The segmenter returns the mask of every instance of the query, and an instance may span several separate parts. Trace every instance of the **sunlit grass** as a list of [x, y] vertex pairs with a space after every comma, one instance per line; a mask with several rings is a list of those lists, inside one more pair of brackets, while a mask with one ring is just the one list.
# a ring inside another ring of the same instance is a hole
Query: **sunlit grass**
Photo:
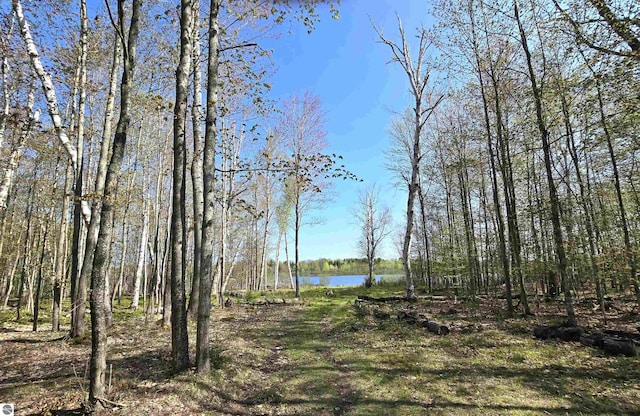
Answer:
[[[390, 313], [403, 306], [416, 308], [452, 328], [452, 334], [439, 337], [395, 318], [377, 319], [371, 311], [353, 307], [356, 296], [366, 294], [377, 297], [403, 296], [403, 283], [386, 283], [372, 287], [302, 288], [300, 301], [294, 303], [292, 290], [246, 292], [233, 307], [213, 311], [211, 329], [212, 373], [205, 376], [195, 376], [192, 371], [176, 375], [171, 368], [171, 345], [170, 328], [160, 328], [158, 318], [147, 320], [141, 307], [132, 311], [129, 297], [114, 307], [114, 327], [110, 330], [109, 365], [113, 366], [113, 390], [109, 397], [128, 405], [126, 414], [155, 414], [162, 409], [178, 414], [418, 415], [428, 414], [443, 415], [632, 414], [640, 407], [640, 367], [636, 358], [612, 357], [575, 343], [537, 341], [531, 335], [531, 327], [538, 320], [523, 317], [505, 318], [499, 314], [491, 314], [479, 303], [461, 301], [452, 306], [445, 301], [422, 298], [411, 304], [399, 301], [381, 306]], [[84, 354], [74, 365], [82, 374], [90, 349], [87, 343], [77, 345], [61, 344], [20, 344], [22, 353], [40, 354], [43, 363], [52, 363], [69, 353]], [[79, 385], [64, 358], [55, 374], [63, 374], [49, 387], [59, 396]], [[39, 403], [48, 397], [45, 377], [40, 385], [27, 383], [10, 391]], [[244, 304], [240, 302], [277, 301], [287, 299], [284, 305]], [[0, 311], [1, 320], [11, 320], [15, 311]], [[189, 321], [191, 344], [195, 342], [195, 321]], [[453, 314], [446, 312], [453, 306], [459, 311]]]

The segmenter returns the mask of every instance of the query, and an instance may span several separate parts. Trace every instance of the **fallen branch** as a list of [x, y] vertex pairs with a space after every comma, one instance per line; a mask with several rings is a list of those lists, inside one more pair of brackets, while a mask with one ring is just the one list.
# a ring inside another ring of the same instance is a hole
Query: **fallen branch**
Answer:
[[[124, 408], [125, 406], [126, 405], [116, 402], [106, 399], [107, 398], [96, 397], [95, 400], [101, 403], [104, 407], [119, 408]], [[104, 406], [106, 405], [104, 404], [108, 405], [110, 406]]]

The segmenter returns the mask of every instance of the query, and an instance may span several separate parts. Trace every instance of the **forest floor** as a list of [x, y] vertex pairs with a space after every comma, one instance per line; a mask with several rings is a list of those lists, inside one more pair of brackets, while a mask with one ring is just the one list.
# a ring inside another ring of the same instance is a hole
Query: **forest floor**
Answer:
[[[173, 375], [170, 360], [170, 329], [160, 327], [158, 322], [146, 323], [141, 313], [117, 307], [108, 345], [108, 399], [122, 405], [105, 413], [117, 415], [396, 415], [610, 415], [640, 415], [640, 358], [606, 356], [604, 352], [574, 343], [534, 340], [532, 326], [562, 322], [562, 304], [556, 301], [532, 304], [536, 317], [506, 317], [503, 300], [485, 296], [471, 302], [457, 299], [421, 299], [411, 307], [450, 327], [450, 335], [438, 336], [394, 319], [380, 320], [353, 307], [358, 294], [377, 296], [402, 295], [401, 287], [376, 287], [370, 290], [359, 288], [333, 288], [333, 295], [320, 288], [303, 291], [302, 302], [268, 306], [237, 305], [212, 313], [212, 350], [214, 368], [210, 376], [197, 378], [192, 371]], [[27, 317], [17, 324], [11, 311], [0, 311], [0, 403], [15, 403], [16, 415], [79, 415], [88, 390], [87, 371], [90, 353], [90, 339], [77, 343], [61, 340], [62, 333], [49, 333], [45, 315], [40, 331], [33, 333]], [[606, 328], [635, 332], [640, 324], [639, 312], [628, 303], [614, 302]], [[576, 304], [579, 321], [584, 328], [605, 329], [601, 319], [587, 299]], [[290, 297], [290, 293], [276, 293], [267, 296]], [[190, 343], [196, 339], [192, 323]], [[408, 306], [402, 302], [394, 307]]]

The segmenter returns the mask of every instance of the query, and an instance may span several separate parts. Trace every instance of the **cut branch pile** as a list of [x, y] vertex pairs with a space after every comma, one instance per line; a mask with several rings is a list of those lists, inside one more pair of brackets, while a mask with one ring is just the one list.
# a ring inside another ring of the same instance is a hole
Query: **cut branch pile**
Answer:
[[398, 297], [374, 298], [368, 296], [358, 296], [353, 306], [362, 311], [372, 314], [375, 318], [380, 320], [393, 319], [401, 320], [409, 324], [418, 326], [426, 329], [430, 332], [439, 335], [446, 335], [450, 333], [449, 327], [428, 319], [425, 315], [412, 310], [400, 309], [394, 312], [388, 312], [380, 309], [378, 304], [383, 304], [405, 299]]
[[360, 301], [364, 301], [374, 303], [390, 303], [406, 301], [407, 300], [405, 297], [397, 296], [382, 297], [378, 298], [373, 297], [366, 295], [359, 295], [357, 299]]
[[283, 298], [281, 299], [267, 299], [255, 301], [244, 301], [238, 302], [239, 305], [246, 306], [260, 307], [263, 306], [282, 306], [293, 305], [297, 303], [296, 301], [292, 300], [288, 302]]
[[542, 340], [553, 339], [559, 339], [565, 341], [579, 342], [583, 345], [599, 348], [613, 355], [622, 355], [632, 357], [638, 356], [640, 349], [640, 334], [635, 334], [618, 331], [608, 330], [589, 334], [585, 334], [581, 328], [573, 326], [536, 326], [533, 330], [534, 337]]
[[398, 319], [402, 320], [408, 323], [417, 325], [422, 327], [435, 334], [440, 335], [446, 335], [450, 333], [449, 328], [434, 321], [430, 320], [423, 314], [418, 313], [414, 311], [410, 311], [400, 310], [397, 314]]

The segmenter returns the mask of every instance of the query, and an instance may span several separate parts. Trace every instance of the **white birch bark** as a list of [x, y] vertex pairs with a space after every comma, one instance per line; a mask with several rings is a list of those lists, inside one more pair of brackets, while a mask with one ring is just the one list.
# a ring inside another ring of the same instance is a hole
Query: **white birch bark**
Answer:
[[28, 119], [23, 126], [18, 142], [12, 150], [9, 158], [9, 162], [8, 166], [5, 170], [3, 179], [0, 185], [0, 209], [6, 209], [6, 205], [10, 188], [12, 183], [13, 177], [18, 164], [19, 159], [27, 139], [33, 126], [38, 120], [40, 115], [38, 109], [34, 112], [33, 108], [35, 99], [34, 96], [33, 87], [29, 93], [27, 105], [29, 114]]
[[[46, 100], [49, 114], [57, 136], [65, 150], [74, 168], [74, 172], [78, 172], [78, 153], [76, 148], [71, 141], [62, 122], [58, 102], [56, 91], [50, 74], [45, 70], [36, 45], [34, 41], [27, 21], [20, 0], [12, 0], [13, 9], [17, 18], [23, 40], [24, 40], [33, 68], [41, 82]], [[89, 223], [91, 212], [87, 202], [83, 200], [81, 203], [82, 212], [85, 222]]]
[[149, 218], [146, 202], [143, 214], [143, 226], [138, 253], [138, 257], [135, 278], [131, 309], [137, 309], [139, 300], [140, 288], [141, 282], [143, 278], [146, 260], [146, 250], [148, 238]]
[[[10, 91], [8, 81], [9, 61], [7, 56], [3, 56], [0, 70], [2, 82], [2, 93], [4, 101], [2, 108], [2, 112], [0, 112], [0, 148], [1, 150], [4, 143], [6, 124], [10, 109]], [[14, 23], [14, 17], [11, 15], [11, 21], [6, 40], [10, 38], [13, 31]], [[8, 41], [2, 39], [2, 46], [8, 50], [9, 50]]]
[[200, 60], [201, 54], [199, 1], [195, 1], [193, 7], [194, 20], [193, 35], [193, 63], [194, 67], [193, 84], [192, 124], [193, 136], [193, 157], [191, 167], [193, 202], [194, 240], [194, 257], [192, 285], [188, 310], [190, 318], [196, 317], [199, 301], [199, 291], [201, 271], [202, 245], [202, 224], [204, 213], [203, 147], [202, 138], [202, 87], [201, 82], [202, 78]]
[[285, 259], [287, 266], [289, 276], [290, 284], [290, 288], [293, 289], [295, 285], [294, 279], [293, 278], [293, 274], [291, 269], [289, 255], [287, 234], [285, 230], [284, 234], [285, 250]]
[[0, 149], [2, 149], [3, 144], [5, 135], [6, 123], [8, 116], [10, 108], [10, 95], [8, 83], [8, 76], [7, 74], [9, 66], [8, 59], [5, 55], [2, 60], [1, 68], [2, 86], [2, 93], [4, 101], [1, 114], [0, 112]]
[[50, 75], [45, 70], [37, 48], [30, 31], [29, 25], [25, 17], [21, 2], [20, 0], [12, 0], [13, 9], [18, 21], [22, 37], [26, 45], [27, 51], [33, 67], [41, 82], [46, 100], [48, 111], [58, 138], [65, 149], [74, 166], [74, 170], [77, 170], [77, 150], [69, 138], [63, 125], [59, 109], [56, 91]]
[[278, 289], [279, 270], [280, 258], [279, 260], [280, 253], [280, 249], [282, 237], [282, 232], [280, 231], [279, 230], [278, 235], [275, 251], [275, 259], [274, 280], [274, 289]]

